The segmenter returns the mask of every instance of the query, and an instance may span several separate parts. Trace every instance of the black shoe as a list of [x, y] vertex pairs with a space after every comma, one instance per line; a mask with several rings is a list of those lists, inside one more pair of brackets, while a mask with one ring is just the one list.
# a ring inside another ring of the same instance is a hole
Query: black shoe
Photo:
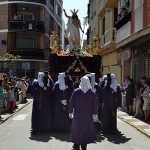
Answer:
[[73, 147], [74, 150], [80, 150], [80, 145], [74, 144]]
[[134, 118], [138, 118], [138, 116], [134, 115], [136, 116], [131, 116]]
[[15, 112], [13, 111], [9, 111], [9, 114], [13, 114]]
[[82, 150], [87, 150], [87, 145], [81, 145]]
[[17, 105], [13, 108], [18, 109], [18, 106]]

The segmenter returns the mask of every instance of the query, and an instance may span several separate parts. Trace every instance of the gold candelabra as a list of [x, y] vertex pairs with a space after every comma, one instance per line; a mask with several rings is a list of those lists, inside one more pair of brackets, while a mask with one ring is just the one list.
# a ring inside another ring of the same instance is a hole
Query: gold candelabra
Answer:
[[50, 42], [50, 45], [49, 46], [52, 51], [52, 53], [57, 53], [60, 49], [59, 45], [58, 44], [58, 40], [59, 38], [55, 31], [54, 32], [53, 30], [52, 35], [51, 34], [49, 38]]

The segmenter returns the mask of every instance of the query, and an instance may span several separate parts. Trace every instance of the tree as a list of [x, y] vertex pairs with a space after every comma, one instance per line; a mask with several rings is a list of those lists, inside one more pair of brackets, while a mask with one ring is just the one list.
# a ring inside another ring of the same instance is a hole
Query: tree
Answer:
[[7, 65], [9, 70], [10, 75], [11, 73], [11, 72], [15, 70], [17, 63], [18, 60], [21, 59], [21, 56], [17, 55], [16, 56], [12, 54], [8, 53], [7, 53], [2, 56], [0, 56], [0, 59], [3, 59], [3, 63], [0, 64], [0, 67], [4, 69], [5, 67], [5, 65]]

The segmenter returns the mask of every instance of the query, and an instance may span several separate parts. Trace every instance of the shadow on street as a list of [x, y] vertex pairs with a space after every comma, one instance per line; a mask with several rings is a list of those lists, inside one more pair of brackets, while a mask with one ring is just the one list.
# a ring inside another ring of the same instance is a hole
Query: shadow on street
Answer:
[[70, 142], [70, 134], [66, 134], [54, 133], [46, 133], [42, 132], [44, 133], [31, 134], [31, 137], [29, 137], [30, 140], [34, 140], [40, 142], [48, 142], [50, 140], [54, 139], [67, 142]]
[[52, 139], [51, 134], [49, 133], [39, 133], [41, 134], [36, 134], [32, 135], [31, 133], [31, 137], [28, 138], [31, 140], [32, 140], [40, 142], [47, 142]]
[[107, 138], [108, 141], [115, 144], [122, 144], [128, 142], [130, 139], [131, 141], [131, 138], [127, 138], [124, 134], [119, 131], [115, 134], [106, 134], [102, 135], [106, 138]]
[[[55, 133], [41, 133], [33, 135], [31, 134], [30, 140], [33, 140], [41, 142], [48, 142], [50, 140], [54, 139], [66, 142], [70, 142], [70, 134], [67, 134], [63, 133], [65, 134]], [[127, 138], [124, 134], [119, 131], [115, 134], [106, 134], [100, 133], [97, 137], [97, 143], [101, 142], [106, 139], [110, 142], [116, 144], [122, 144], [128, 142], [130, 139], [131, 141], [131, 138]]]

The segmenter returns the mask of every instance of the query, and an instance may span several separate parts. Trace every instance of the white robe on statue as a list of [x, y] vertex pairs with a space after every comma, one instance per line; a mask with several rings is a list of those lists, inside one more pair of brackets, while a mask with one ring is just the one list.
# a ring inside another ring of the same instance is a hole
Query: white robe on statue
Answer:
[[74, 26], [72, 22], [73, 21], [71, 17], [68, 19], [67, 27], [68, 39], [71, 47], [73, 47], [73, 45], [72, 41], [74, 41], [79, 47], [80, 43], [80, 32], [79, 27]]

